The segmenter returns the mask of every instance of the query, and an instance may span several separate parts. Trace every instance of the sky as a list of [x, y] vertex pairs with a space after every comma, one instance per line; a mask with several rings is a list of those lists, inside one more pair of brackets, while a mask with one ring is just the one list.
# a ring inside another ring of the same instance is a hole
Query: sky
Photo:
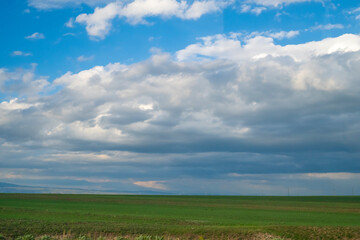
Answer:
[[124, 193], [129, 192], [154, 192], [164, 194], [254, 195], [360, 195], [360, 3], [352, 0], [85, 0], [3, 0], [0, 4], [1, 33], [0, 46], [0, 182], [24, 185], [59, 188], [74, 188]]

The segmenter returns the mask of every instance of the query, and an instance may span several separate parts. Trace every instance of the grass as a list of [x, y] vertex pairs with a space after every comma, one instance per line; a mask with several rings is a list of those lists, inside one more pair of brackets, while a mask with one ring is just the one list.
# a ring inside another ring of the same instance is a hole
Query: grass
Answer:
[[0, 194], [0, 233], [7, 239], [13, 239], [22, 235], [22, 240], [31, 240], [25, 237], [28, 233], [33, 235], [39, 239], [45, 235], [57, 238], [65, 233], [72, 239], [81, 236], [86, 240], [86, 236], [95, 239], [102, 236], [106, 239], [126, 236], [131, 239], [165, 239], [169, 238], [192, 239], [250, 239], [254, 238], [273, 239], [325, 239], [360, 239], [360, 197], [354, 196], [340, 197], [259, 197], [221, 196], [150, 196], [128, 195], [69, 195], [47, 194]]

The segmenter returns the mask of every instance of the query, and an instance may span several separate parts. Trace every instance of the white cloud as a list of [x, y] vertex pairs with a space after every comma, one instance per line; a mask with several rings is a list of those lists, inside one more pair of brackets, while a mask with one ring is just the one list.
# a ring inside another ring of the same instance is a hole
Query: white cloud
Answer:
[[252, 7], [252, 6], [247, 4], [243, 4], [241, 7], [241, 12], [243, 13], [250, 12], [256, 15], [260, 15], [263, 11], [267, 10], [267, 8], [262, 6], [256, 6]]
[[76, 34], [74, 33], [67, 33], [63, 34], [63, 36], [76, 36]]
[[346, 34], [336, 38], [329, 38], [316, 42], [317, 41], [296, 45], [287, 45], [285, 46], [275, 45], [272, 38], [260, 36], [248, 39], [243, 43], [236, 39], [222, 35], [218, 35], [201, 38], [202, 42], [190, 45], [184, 49], [177, 52], [177, 58], [181, 61], [192, 59], [196, 59], [205, 57], [230, 59], [238, 61], [253, 59], [256, 58], [268, 56], [278, 57], [283, 56], [288, 56], [297, 61], [303, 61], [308, 60], [314, 57], [340, 52], [355, 52], [360, 50], [360, 38], [358, 35]]
[[354, 16], [356, 20], [359, 20], [360, 18], [359, 11], [360, 13], [360, 7], [353, 9], [347, 12], [349, 14]]
[[278, 7], [283, 5], [287, 5], [297, 3], [309, 2], [316, 1], [320, 2], [320, 0], [247, 0], [246, 2], [249, 4], [255, 4], [263, 6], [267, 6]]
[[291, 30], [293, 31], [287, 31], [289, 32], [283, 31], [272, 33], [270, 33], [267, 35], [275, 39], [280, 39], [280, 40], [285, 38], [286, 39], [292, 38], [298, 35], [299, 35], [299, 31], [295, 31]]
[[79, 140], [91, 141], [112, 142], [118, 143], [126, 140], [126, 135], [123, 134], [121, 130], [114, 128], [110, 128], [106, 129], [102, 128], [99, 124], [95, 123], [95, 124], [80, 122], [82, 121], [76, 121], [69, 124], [65, 125], [61, 123], [48, 131], [47, 134], [50, 137], [61, 137], [70, 136], [74, 139]]
[[47, 9], [56, 9], [70, 7], [75, 7], [84, 4], [92, 6], [95, 6], [101, 4], [105, 4], [110, 2], [114, 0], [28, 0], [28, 5], [35, 8], [44, 10]]
[[39, 104], [29, 104], [25, 102], [21, 103], [18, 98], [14, 98], [7, 102], [8, 101], [4, 101], [0, 103], [0, 109], [12, 111], [13, 110], [20, 110], [29, 109], [31, 107], [35, 106], [39, 106]]
[[153, 105], [151, 104], [140, 104], [139, 107], [139, 109], [144, 110], [142, 111], [153, 110]]
[[36, 78], [34, 72], [36, 68], [37, 64], [32, 64], [32, 69], [19, 69], [14, 72], [10, 72], [6, 69], [0, 69], [0, 89], [3, 93], [7, 93], [15, 92], [19, 97], [24, 95], [29, 97], [30, 96], [36, 95], [44, 91], [51, 90], [47, 88], [51, 88], [50, 83], [48, 82], [46, 77], [42, 77]]
[[241, 11], [244, 12], [249, 12], [258, 15], [262, 13], [263, 11], [274, 8], [281, 8], [287, 5], [299, 3], [310, 2], [322, 2], [322, 0], [248, 0], [244, 1], [241, 7]]
[[[246, 39], [250, 39], [255, 37], [258, 36], [268, 37], [279, 40], [286, 39], [294, 38], [300, 34], [300, 31], [290, 30], [292, 31], [282, 31], [276, 32], [272, 31], [254, 32], [251, 33], [246, 36], [245, 36]], [[238, 35], [236, 36], [231, 36], [229, 37], [235, 39], [237, 38], [244, 37], [244, 36], [243, 35], [238, 33]], [[233, 35], [237, 33], [232, 33]]]
[[112, 27], [111, 22], [115, 17], [124, 17], [130, 24], [146, 24], [147, 22], [145, 18], [154, 16], [158, 16], [164, 18], [177, 17], [183, 19], [199, 19], [202, 15], [220, 11], [232, 2], [210, 0], [196, 1], [190, 4], [185, 1], [169, 0], [135, 0], [126, 4], [119, 1], [113, 2], [102, 8], [96, 8], [93, 14], [81, 14], [76, 18], [76, 22], [81, 23], [86, 25], [86, 30], [90, 36], [102, 39], [108, 34]]
[[186, 7], [185, 2], [179, 2], [175, 0], [136, 0], [122, 7], [118, 12], [119, 16], [125, 16], [129, 22], [133, 24], [143, 23], [147, 21], [144, 20], [145, 17], [154, 16], [158, 16], [167, 17], [179, 15]]
[[76, 159], [81, 162], [91, 162], [104, 161], [111, 160], [111, 156], [107, 155], [109, 154], [99, 153], [93, 153], [75, 152], [69, 152], [65, 153], [61, 153], [51, 154], [50, 155], [46, 157], [46, 161], [67, 161], [71, 162], [74, 159]]
[[325, 25], [318, 25], [311, 28], [313, 30], [329, 30], [338, 29], [342, 29], [345, 27], [341, 24], [327, 24]]
[[194, 1], [190, 7], [184, 12], [182, 17], [180, 18], [189, 19], [197, 19], [206, 14], [220, 11], [221, 10], [229, 4], [230, 3], [217, 1], [212, 0], [214, 1]]
[[26, 39], [30, 39], [35, 40], [43, 39], [45, 38], [44, 34], [37, 32], [34, 33], [30, 35], [25, 37]]
[[352, 14], [360, 12], [360, 7], [354, 9], [348, 12], [351, 14]]
[[94, 56], [91, 56], [87, 57], [82, 55], [80, 56], [76, 59], [80, 62], [89, 61], [94, 59]]
[[68, 22], [65, 23], [65, 26], [69, 28], [73, 28], [74, 26], [74, 18], [70, 18], [68, 21]]
[[331, 179], [338, 180], [343, 179], [341, 180], [352, 179], [360, 179], [360, 173], [339, 172], [338, 172], [334, 172], [330, 173], [313, 173], [303, 174], [304, 177], [314, 178], [327, 179]]
[[142, 187], [155, 189], [162, 190], [167, 190], [166, 186], [162, 183], [165, 183], [165, 181], [136, 181], [132, 183], [134, 184]]
[[[112, 20], [116, 18], [126, 18], [126, 21], [132, 24], [149, 24], [145, 18], [157, 16], [165, 19], [175, 17], [186, 20], [195, 20], [206, 14], [220, 12], [225, 8], [234, 4], [234, 0], [197, 0], [192, 2], [173, 0], [134, 0], [126, 3], [119, 1], [117, 1], [110, 3], [104, 7], [97, 7], [92, 14], [81, 14], [76, 18], [76, 22], [86, 25], [86, 30], [91, 37], [99, 39], [103, 39], [108, 34], [112, 27]], [[269, 8], [278, 7], [295, 3], [313, 1], [311, 0], [275, 0], [271, 1], [249, 0], [244, 3], [241, 7], [241, 12], [251, 12], [258, 15]], [[274, 38], [289, 38], [299, 34], [295, 31], [291, 32], [281, 32]]]
[[14, 56], [31, 56], [32, 54], [28, 52], [17, 51], [13, 51], [11, 55]]
[[101, 39], [102, 39], [107, 35], [111, 28], [111, 21], [117, 16], [120, 9], [120, 5], [118, 2], [114, 2], [109, 4], [103, 8], [96, 8], [93, 14], [82, 14], [78, 16], [77, 15], [76, 22], [84, 24], [86, 24], [86, 29], [89, 35], [93, 37], [97, 37]]

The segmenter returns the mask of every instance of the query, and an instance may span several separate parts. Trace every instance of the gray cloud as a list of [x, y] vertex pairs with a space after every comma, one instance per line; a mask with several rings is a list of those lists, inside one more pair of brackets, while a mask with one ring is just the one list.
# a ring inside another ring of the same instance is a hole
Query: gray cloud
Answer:
[[[347, 35], [332, 39], [326, 39], [321, 42], [288, 46], [277, 46], [267, 39], [258, 42], [259, 47], [254, 49], [254, 39], [242, 45], [233, 39], [217, 38], [221, 41], [232, 41], [233, 52], [243, 53], [242, 57], [224, 58], [231, 49], [222, 47], [217, 41], [178, 51], [188, 58], [177, 61], [167, 54], [154, 55], [148, 60], [131, 65], [113, 64], [99, 66], [77, 73], [67, 73], [50, 83], [45, 79], [34, 76], [33, 69], [13, 72], [4, 69], [0, 71], [1, 90], [8, 95], [9, 99], [0, 103], [0, 180], [25, 180], [37, 184], [45, 180], [59, 186], [69, 184], [106, 189], [129, 189], [160, 188], [169, 192], [200, 193], [241, 193], [252, 194], [256, 190], [268, 195], [272, 191], [278, 194], [286, 194], [287, 187], [284, 179], [288, 179], [299, 194], [326, 193], [318, 189], [330, 180], [342, 186], [357, 179], [357, 175], [349, 174], [359, 172], [359, 137], [360, 98], [358, 81], [360, 52], [357, 44], [359, 36]], [[195, 56], [200, 53], [215, 59], [200, 60]], [[18, 89], [22, 97], [9, 97]], [[315, 185], [306, 190], [310, 181], [316, 181]], [[341, 48], [343, 42], [350, 43], [347, 48]], [[222, 189], [223, 184], [228, 184], [228, 188]], [[56, 93], [49, 91], [58, 88]], [[314, 53], [307, 56], [306, 51]]]

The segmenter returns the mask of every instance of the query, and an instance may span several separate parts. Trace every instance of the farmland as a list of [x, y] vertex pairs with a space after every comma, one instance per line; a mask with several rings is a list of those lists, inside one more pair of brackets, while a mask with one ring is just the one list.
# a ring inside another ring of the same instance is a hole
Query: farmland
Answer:
[[160, 196], [138, 195], [72, 195], [50, 194], [0, 194], [0, 234], [7, 239], [11, 239], [28, 234], [38, 237], [46, 235], [55, 237], [64, 236], [71, 238], [85, 235], [94, 238], [102, 237], [109, 238], [122, 237], [132, 239], [139, 235], [162, 236], [167, 239], [272, 239], [360, 239], [360, 196], [300, 197], [263, 197], [241, 196]]

